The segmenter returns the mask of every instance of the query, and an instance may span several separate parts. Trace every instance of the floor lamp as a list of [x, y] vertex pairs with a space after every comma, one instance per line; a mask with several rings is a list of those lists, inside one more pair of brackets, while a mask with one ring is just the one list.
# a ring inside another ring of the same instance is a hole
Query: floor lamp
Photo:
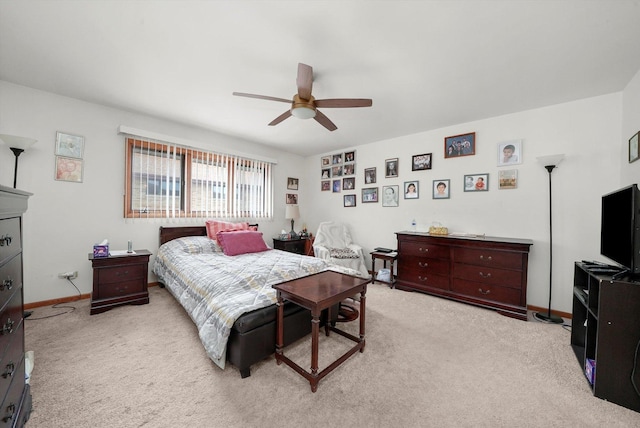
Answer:
[[538, 161], [543, 164], [548, 173], [549, 179], [549, 296], [548, 309], [547, 313], [535, 312], [534, 316], [537, 320], [548, 323], [559, 324], [565, 322], [562, 318], [552, 314], [551, 311], [552, 289], [552, 274], [553, 258], [552, 254], [553, 246], [552, 211], [552, 172], [563, 159], [565, 154], [559, 154], [557, 155], [553, 155], [538, 157]]
[[29, 148], [38, 141], [37, 140], [29, 138], [10, 135], [0, 134], [0, 141], [1, 141], [8, 146], [15, 156], [14, 177], [13, 184], [13, 188], [16, 188], [17, 180], [18, 162], [18, 158], [20, 154]]

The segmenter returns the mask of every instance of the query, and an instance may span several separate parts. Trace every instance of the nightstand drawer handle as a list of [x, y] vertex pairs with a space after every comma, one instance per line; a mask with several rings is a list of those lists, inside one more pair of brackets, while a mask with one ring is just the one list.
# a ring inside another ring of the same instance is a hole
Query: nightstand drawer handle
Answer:
[[12, 238], [12, 237], [8, 235], [5, 235], [0, 238], [0, 246], [4, 246], [5, 245], [9, 246], [11, 244]]
[[428, 263], [424, 262], [426, 263], [418, 262], [418, 265], [421, 267], [428, 267]]
[[15, 404], [12, 403], [7, 406], [6, 411], [7, 415], [1, 420], [6, 423], [14, 419], [16, 408]]
[[429, 250], [428, 248], [424, 248], [420, 247], [419, 250], [421, 252], [428, 252]]
[[0, 334], [4, 335], [7, 334], [11, 334], [13, 331], [13, 327], [15, 323], [15, 322], [8, 318], [6, 323], [4, 325]]
[[481, 294], [486, 295], [490, 294], [491, 290], [486, 290], [485, 292], [482, 288], [478, 288], [480, 289], [478, 290]]
[[417, 278], [421, 281], [426, 282], [428, 279], [428, 277], [417, 276], [419, 277]]
[[[486, 256], [486, 260], [490, 261], [492, 260], [492, 256], [488, 256], [487, 258]], [[482, 255], [480, 255], [480, 258], [481, 260], [485, 260], [485, 257]]]
[[121, 272], [120, 271], [116, 272], [116, 275], [128, 275], [129, 273], [128, 269], [127, 271]]
[[6, 366], [5, 372], [2, 375], [5, 379], [9, 377], [12, 377], [15, 372], [15, 365], [13, 362], [9, 362]]
[[483, 272], [479, 272], [479, 275], [483, 278], [491, 278], [491, 273], [484, 274]]
[[4, 290], [5, 288], [8, 290], [12, 289], [13, 285], [13, 279], [9, 278], [4, 280], [0, 286], [0, 291]]

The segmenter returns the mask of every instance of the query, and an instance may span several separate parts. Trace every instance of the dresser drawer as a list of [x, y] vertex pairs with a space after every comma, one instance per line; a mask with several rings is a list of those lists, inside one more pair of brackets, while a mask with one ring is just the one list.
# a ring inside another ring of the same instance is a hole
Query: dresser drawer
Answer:
[[450, 269], [448, 260], [428, 258], [413, 256], [407, 256], [398, 261], [398, 270], [410, 270], [433, 274], [448, 275]]
[[399, 269], [397, 279], [398, 281], [411, 284], [420, 287], [431, 287], [445, 290], [449, 289], [449, 276], [447, 275], [431, 274], [427, 272], [423, 272], [414, 270]]
[[98, 280], [101, 285], [110, 283], [134, 280], [144, 278], [147, 270], [147, 264], [136, 264], [134, 265], [127, 265], [104, 268], [97, 269]]
[[477, 282], [454, 278], [452, 282], [451, 290], [454, 292], [479, 299], [512, 305], [520, 305], [521, 301], [521, 290], [517, 289], [493, 285], [490, 285]]
[[490, 249], [460, 248], [455, 248], [453, 252], [454, 262], [459, 263], [471, 264], [481, 266], [485, 266], [497, 268], [504, 268], [509, 269], [522, 270], [522, 253], [501, 251]]
[[512, 288], [521, 289], [521, 284], [522, 272], [518, 271], [500, 269], [496, 269], [491, 267], [487, 267], [455, 263], [453, 267], [453, 277], [465, 280], [473, 281], [489, 285], [497, 285]]
[[0, 268], [0, 307], [1, 309], [11, 296], [14, 290], [22, 284], [22, 255], [20, 254], [14, 257], [6, 264]]
[[20, 287], [16, 288], [11, 298], [3, 308], [0, 314], [0, 355], [4, 355], [10, 343], [16, 337], [18, 330], [23, 331], [20, 327], [22, 323], [23, 308], [22, 305], [22, 291]]
[[0, 264], [4, 263], [4, 261], [21, 252], [21, 247], [20, 218], [16, 217], [15, 218], [11, 218], [0, 220]]
[[398, 252], [404, 256], [416, 256], [433, 258], [448, 259], [450, 258], [449, 252], [449, 248], [445, 246], [422, 242], [408, 240], [406, 241], [403, 240], [398, 242]]
[[16, 421], [19, 417], [21, 401], [25, 384], [24, 379], [25, 375], [24, 362], [23, 358], [12, 378], [11, 384], [0, 407], [0, 428], [20, 426], [20, 422], [16, 423]]
[[[0, 361], [0, 391], [6, 391], [11, 381], [16, 375], [19, 364], [24, 355], [23, 333], [24, 323], [21, 322], [14, 332], [10, 336], [11, 341], [8, 345], [5, 352]], [[22, 375], [24, 378], [24, 373]]]

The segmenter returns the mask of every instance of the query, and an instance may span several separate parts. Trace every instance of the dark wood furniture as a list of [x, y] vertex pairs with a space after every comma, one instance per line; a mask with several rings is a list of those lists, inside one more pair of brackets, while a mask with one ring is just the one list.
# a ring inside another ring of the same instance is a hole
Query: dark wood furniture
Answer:
[[148, 282], [148, 264], [151, 253], [145, 249], [140, 250], [134, 250], [135, 254], [97, 258], [91, 253], [87, 256], [92, 263], [93, 271], [93, 289], [91, 299], [90, 311], [91, 315], [103, 312], [122, 305], [129, 304], [141, 305], [149, 303]]
[[627, 278], [619, 280], [610, 279], [616, 270], [606, 271], [603, 265], [577, 262], [574, 269], [573, 312], [572, 311], [571, 345], [584, 373], [586, 360], [595, 361], [595, 381], [590, 385], [595, 396], [636, 411], [640, 411], [640, 395], [635, 391], [632, 381], [640, 387], [640, 369], [636, 354], [640, 341], [640, 280], [631, 280]]
[[28, 198], [32, 194], [0, 185], [0, 346], [0, 398], [3, 402], [0, 406], [0, 427], [22, 427], [29, 418], [32, 405], [29, 385], [25, 383], [25, 365], [23, 288], [22, 223], [22, 214], [27, 210]]
[[[394, 272], [394, 264], [397, 259], [398, 253], [395, 251], [387, 253], [376, 251], [370, 253], [372, 261], [372, 283], [376, 282], [387, 283], [392, 289], [396, 283]], [[390, 264], [390, 276], [389, 281], [380, 280], [376, 279], [376, 278], [378, 272], [375, 268], [377, 258], [383, 261], [383, 268], [387, 268], [387, 262], [391, 263]]]
[[295, 238], [287, 239], [273, 238], [273, 248], [293, 253], [305, 255], [306, 253], [306, 245], [308, 240], [305, 238]]
[[527, 284], [528, 253], [533, 241], [526, 239], [503, 238], [497, 237], [439, 236], [418, 232], [397, 232], [398, 248], [398, 272], [396, 288], [406, 290], [423, 292], [495, 310], [501, 314], [523, 320], [527, 320], [527, 308], [526, 304]]
[[[274, 285], [273, 288], [277, 290], [277, 332], [276, 359], [278, 366], [283, 362], [288, 365], [310, 382], [312, 392], [316, 392], [319, 381], [357, 351], [363, 352], [365, 345], [365, 314], [366, 290], [369, 280], [332, 271], [325, 271], [313, 275]], [[355, 342], [354, 346], [330, 365], [318, 373], [318, 347], [320, 319], [323, 310], [328, 309], [344, 300], [357, 294], [360, 293], [360, 314], [359, 337], [354, 336], [339, 329], [329, 323], [325, 323], [325, 331], [327, 336], [333, 331]], [[284, 299], [310, 310], [312, 318], [312, 344], [311, 371], [307, 371], [291, 360], [283, 354], [284, 340]]]

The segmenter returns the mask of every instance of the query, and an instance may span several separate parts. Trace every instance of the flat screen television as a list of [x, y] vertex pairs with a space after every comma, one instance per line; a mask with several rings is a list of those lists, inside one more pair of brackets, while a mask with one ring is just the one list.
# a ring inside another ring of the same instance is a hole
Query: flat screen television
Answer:
[[601, 254], [620, 265], [632, 275], [640, 275], [640, 191], [636, 183], [603, 196], [602, 201], [601, 236]]

